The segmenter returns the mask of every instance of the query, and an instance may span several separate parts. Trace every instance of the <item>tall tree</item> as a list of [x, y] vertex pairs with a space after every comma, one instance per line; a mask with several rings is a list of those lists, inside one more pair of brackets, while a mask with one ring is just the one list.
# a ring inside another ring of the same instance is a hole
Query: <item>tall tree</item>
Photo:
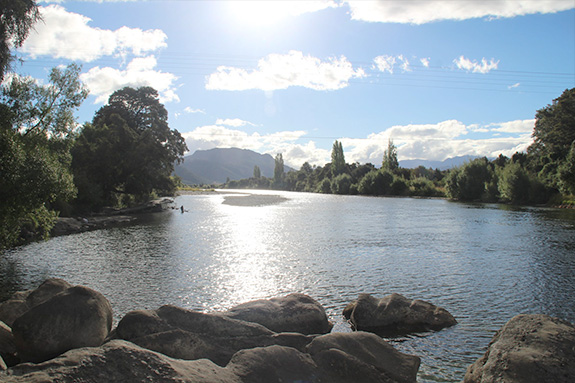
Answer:
[[71, 158], [69, 151], [75, 134], [76, 122], [74, 113], [88, 94], [79, 79], [79, 67], [72, 65], [65, 69], [56, 68], [52, 70], [49, 84], [41, 85], [33, 79], [14, 76], [3, 86], [0, 107], [0, 202], [0, 248], [12, 246], [19, 243], [24, 239], [47, 236], [57, 214], [53, 210], [53, 204], [57, 201], [65, 201], [73, 197], [76, 191], [70, 169]]
[[387, 148], [384, 152], [382, 164], [382, 169], [387, 171], [394, 172], [399, 168], [399, 165], [397, 155], [397, 149], [392, 140], [389, 138]]
[[19, 47], [22, 45], [34, 23], [40, 19], [40, 15], [37, 4], [34, 0], [0, 0], [0, 83], [4, 78], [5, 74], [10, 70], [11, 64], [15, 58], [10, 49]]
[[331, 155], [331, 164], [332, 176], [334, 177], [345, 172], [346, 164], [343, 149], [341, 142], [336, 140], [333, 145]]
[[168, 114], [164, 106], [159, 102], [157, 91], [150, 87], [134, 88], [127, 87], [112, 93], [107, 104], [97, 111], [91, 124], [85, 125], [73, 149], [73, 168], [79, 191], [79, 202], [97, 207], [106, 204], [118, 204], [121, 198], [139, 202], [149, 197], [153, 192], [172, 193], [176, 185], [170, 177], [175, 163], [181, 161], [187, 147], [183, 138], [177, 130], [171, 130], [168, 125]]
[[275, 158], [274, 177], [274, 182], [275, 186], [280, 186], [283, 184], [284, 178], [284, 164], [283, 155], [280, 153], [278, 153]]
[[253, 177], [257, 179], [261, 178], [261, 168], [260, 170], [259, 166], [255, 165], [254, 168], [253, 173]]

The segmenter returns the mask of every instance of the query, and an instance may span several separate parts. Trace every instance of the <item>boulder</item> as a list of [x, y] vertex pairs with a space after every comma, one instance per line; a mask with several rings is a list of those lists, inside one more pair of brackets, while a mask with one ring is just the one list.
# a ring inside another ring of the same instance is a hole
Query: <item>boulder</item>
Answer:
[[71, 350], [58, 357], [40, 364], [24, 363], [0, 373], [0, 381], [7, 383], [39, 383], [60, 382], [65, 383], [80, 382], [89, 383], [112, 382], [151, 382], [160, 383], [183, 382], [194, 383], [242, 383], [237, 376], [228, 370], [218, 366], [208, 360], [188, 361], [173, 359], [164, 355], [142, 348], [126, 341], [114, 340], [100, 347], [90, 347]]
[[448, 311], [442, 308], [421, 300], [410, 300], [399, 294], [394, 293], [379, 299], [367, 294], [360, 294], [359, 298], [347, 305], [343, 313], [355, 330], [367, 331], [376, 333], [385, 336], [397, 336], [412, 333], [438, 330], [455, 325], [457, 321]]
[[464, 378], [465, 383], [495, 382], [518, 383], [540, 383], [545, 382], [562, 383], [575, 382], [575, 325], [559, 319], [544, 315], [518, 315], [505, 324], [496, 334], [490, 343], [485, 354], [469, 367]]
[[420, 363], [420, 358], [415, 356], [405, 354], [398, 351], [380, 337], [374, 334], [363, 332], [356, 332], [352, 333], [336, 333], [319, 336], [312, 341], [307, 347], [307, 351], [321, 368], [330, 374], [328, 381], [334, 381], [338, 380], [359, 382], [370, 381], [388, 381], [406, 383], [415, 383]]
[[[206, 359], [192, 361], [175, 359], [122, 340], [113, 340], [100, 347], [90, 347], [71, 350], [53, 359], [39, 364], [23, 363], [0, 373], [0, 381], [7, 383], [83, 382], [87, 383], [112, 382], [160, 382], [229, 383], [278, 383], [282, 382], [335, 383], [359, 382], [364, 383], [400, 383], [404, 381], [390, 378], [370, 364], [335, 348], [326, 349], [313, 356], [290, 347], [278, 346], [258, 347], [237, 352], [225, 367], [219, 366]], [[373, 359], [384, 358], [386, 354], [374, 355]]]
[[95, 346], [101, 345], [111, 329], [112, 323], [112, 309], [108, 301], [102, 294], [83, 286], [74, 286], [33, 307], [13, 322], [12, 331], [18, 353], [22, 361], [41, 362], [52, 358], [68, 350], [75, 348]]
[[120, 339], [128, 340], [148, 349], [156, 351], [175, 358], [191, 360], [203, 358], [207, 358], [224, 367], [237, 351], [257, 347], [275, 345], [283, 345], [303, 349], [314, 337], [297, 334], [276, 334], [262, 325], [234, 319], [218, 314], [209, 314], [167, 305], [155, 310], [143, 310], [130, 312], [120, 321], [115, 331], [115, 336]]
[[256, 300], [235, 306], [225, 313], [227, 317], [260, 324], [273, 331], [278, 333], [283, 332], [294, 332], [304, 334], [322, 334], [329, 333], [333, 326], [328, 320], [325, 310], [319, 302], [304, 294], [290, 294], [284, 297], [280, 297], [269, 299]]
[[52, 278], [45, 281], [37, 288], [33, 290], [24, 291], [15, 293], [9, 300], [0, 303], [0, 321], [2, 321], [9, 326], [12, 326], [13, 322], [31, 308], [45, 301], [71, 287], [73, 286], [62, 279]]
[[0, 359], [8, 366], [12, 366], [20, 362], [16, 355], [16, 349], [13, 335], [11, 330], [9, 326], [0, 321]]

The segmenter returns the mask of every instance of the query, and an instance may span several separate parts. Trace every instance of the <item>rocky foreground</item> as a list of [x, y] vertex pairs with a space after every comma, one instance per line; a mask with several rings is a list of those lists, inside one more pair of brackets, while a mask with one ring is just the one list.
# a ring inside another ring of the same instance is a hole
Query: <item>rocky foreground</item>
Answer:
[[[249, 302], [235, 307], [226, 312], [204, 313], [171, 306], [163, 306], [155, 310], [137, 310], [125, 315], [112, 331], [112, 309], [106, 298], [98, 292], [83, 286], [73, 286], [61, 279], [50, 279], [34, 290], [16, 293], [10, 300], [0, 303], [0, 382], [109, 382], [113, 381], [255, 383], [291, 382], [370, 383], [415, 382], [420, 362], [418, 357], [399, 352], [379, 336], [371, 332], [333, 333], [324, 309], [317, 301], [303, 294], [293, 294], [283, 297]], [[544, 315], [522, 315], [514, 318], [497, 333], [484, 356], [468, 368], [464, 382], [575, 382], [575, 327], [570, 324]], [[438, 330], [456, 324], [455, 319], [443, 309], [426, 302], [407, 299], [397, 293], [380, 299], [363, 294], [345, 309], [344, 313], [356, 329], [398, 332]]]

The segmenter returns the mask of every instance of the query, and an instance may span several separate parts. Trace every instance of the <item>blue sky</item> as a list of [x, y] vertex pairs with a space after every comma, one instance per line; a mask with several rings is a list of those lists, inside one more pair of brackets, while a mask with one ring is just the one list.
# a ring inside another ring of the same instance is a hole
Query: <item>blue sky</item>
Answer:
[[79, 123], [90, 121], [112, 92], [124, 86], [151, 86], [157, 89], [169, 113], [170, 127], [179, 131], [186, 138], [190, 151], [220, 147], [239, 147], [272, 154], [283, 153], [286, 163], [297, 168], [306, 161], [320, 166], [329, 161], [332, 144], [337, 139], [342, 142], [347, 162], [370, 162], [379, 166], [389, 138], [397, 145], [399, 159], [441, 160], [462, 155], [495, 156], [524, 150], [531, 142], [535, 111], [549, 104], [566, 89], [575, 86], [575, 0], [523, 1], [491, 0], [487, 1], [333, 0], [312, 1], [294, 0], [221, 0], [137, 1], [40, 1], [44, 19], [18, 52], [25, 61], [17, 72], [43, 80], [51, 67], [75, 61], [83, 66], [82, 78], [92, 93], [79, 111]]

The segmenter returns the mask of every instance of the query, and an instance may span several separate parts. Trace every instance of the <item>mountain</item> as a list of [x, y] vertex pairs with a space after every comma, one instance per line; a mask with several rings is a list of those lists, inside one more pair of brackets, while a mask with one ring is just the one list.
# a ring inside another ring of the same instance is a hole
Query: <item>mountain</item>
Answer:
[[460, 166], [467, 162], [471, 161], [479, 157], [476, 156], [465, 155], [467, 156], [460, 156], [447, 159], [443, 161], [431, 161], [420, 159], [409, 160], [405, 160], [399, 161], [399, 165], [404, 168], [416, 168], [420, 166], [424, 166], [426, 168], [430, 168], [434, 169], [445, 170]]
[[[249, 178], [253, 176], [254, 166], [259, 166], [262, 176], [269, 177], [273, 177], [275, 165], [275, 160], [271, 155], [267, 154], [263, 155], [247, 149], [229, 148], [216, 148], [208, 150], [198, 150], [191, 155], [184, 157], [184, 162], [175, 166], [174, 173], [181, 178], [184, 183], [192, 185], [197, 184], [214, 184], [225, 183], [227, 179], [234, 180]], [[285, 172], [293, 170], [285, 165]]]

